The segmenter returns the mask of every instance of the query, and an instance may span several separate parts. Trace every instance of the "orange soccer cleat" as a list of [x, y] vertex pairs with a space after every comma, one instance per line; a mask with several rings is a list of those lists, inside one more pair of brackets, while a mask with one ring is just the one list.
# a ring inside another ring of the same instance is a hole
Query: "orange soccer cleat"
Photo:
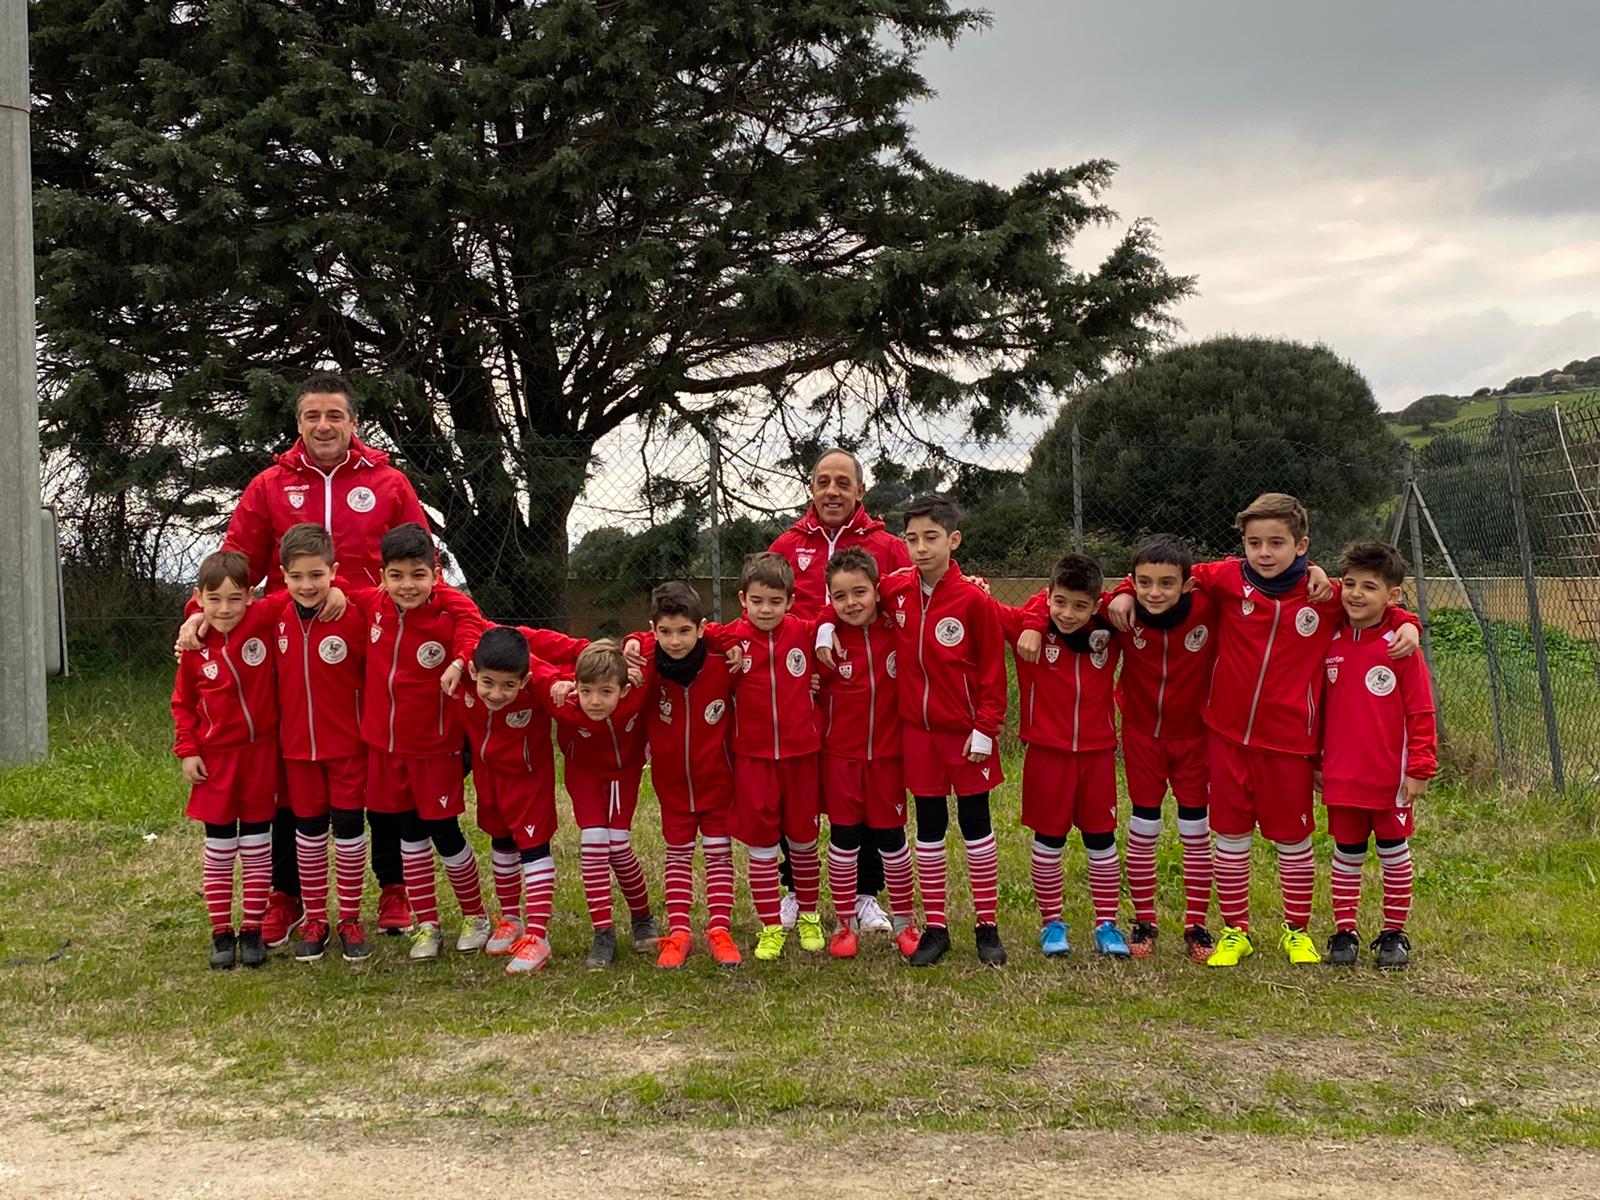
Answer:
[[719, 966], [725, 968], [739, 968], [742, 964], [742, 955], [727, 929], [717, 928], [708, 931], [706, 938], [711, 954]]
[[691, 952], [693, 943], [691, 933], [687, 930], [671, 930], [665, 937], [658, 938], [659, 951], [656, 964], [659, 969], [676, 969], [682, 966]]

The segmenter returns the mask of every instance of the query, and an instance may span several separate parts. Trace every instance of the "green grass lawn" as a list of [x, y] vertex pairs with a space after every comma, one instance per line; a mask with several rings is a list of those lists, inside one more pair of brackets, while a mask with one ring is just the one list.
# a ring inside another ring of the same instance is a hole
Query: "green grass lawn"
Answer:
[[[90, 1129], [156, 1118], [195, 1130], [298, 1134], [347, 1117], [402, 1133], [444, 1116], [509, 1130], [534, 1120], [577, 1131], [752, 1125], [800, 1132], [841, 1126], [1005, 1132], [1055, 1128], [1263, 1133], [1308, 1138], [1390, 1135], [1476, 1150], [1511, 1144], [1600, 1148], [1600, 836], [1569, 800], [1447, 784], [1425, 797], [1417, 839], [1416, 966], [1404, 975], [1289, 968], [1270, 943], [1234, 973], [1208, 972], [1183, 960], [1175, 920], [1181, 896], [1174, 832], [1163, 843], [1160, 870], [1163, 940], [1154, 962], [1111, 964], [1084, 953], [1090, 923], [1081, 847], [1069, 850], [1068, 901], [1076, 954], [1063, 964], [1039, 957], [1015, 777], [995, 798], [1002, 857], [1001, 923], [1013, 960], [1002, 972], [976, 966], [958, 868], [953, 874], [955, 951], [939, 970], [911, 972], [876, 938], [852, 964], [788, 952], [782, 963], [719, 973], [702, 952], [670, 976], [626, 952], [606, 975], [579, 969], [587, 938], [571, 826], [559, 835], [555, 962], [543, 975], [509, 980], [490, 959], [452, 954], [433, 964], [409, 964], [402, 941], [385, 939], [362, 969], [334, 959], [306, 968], [277, 955], [261, 972], [209, 973], [197, 830], [181, 816], [184, 794], [169, 746], [165, 677], [79, 677], [52, 687], [52, 762], [0, 775], [0, 1078], [13, 1103], [39, 1119]], [[659, 898], [662, 841], [648, 797], [637, 820], [637, 841]], [[1256, 894], [1259, 927], [1277, 910], [1270, 854], [1260, 854]], [[1325, 940], [1328, 844], [1318, 839], [1322, 877], [1314, 933]], [[756, 926], [742, 894], [735, 931], [747, 946]], [[71, 939], [57, 962], [11, 964], [47, 955]]]
[[[1435, 436], [1456, 426], [1496, 415], [1499, 399], [1493, 396], [1466, 400], [1457, 416], [1448, 422], [1435, 423], [1425, 430], [1415, 425], [1395, 425], [1394, 430], [1400, 437], [1419, 449], [1430, 442]], [[1535, 411], [1557, 404], [1567, 405], [1597, 395], [1593, 389], [1571, 392], [1513, 396], [1508, 398], [1509, 406], [1513, 412], [1522, 413]]]

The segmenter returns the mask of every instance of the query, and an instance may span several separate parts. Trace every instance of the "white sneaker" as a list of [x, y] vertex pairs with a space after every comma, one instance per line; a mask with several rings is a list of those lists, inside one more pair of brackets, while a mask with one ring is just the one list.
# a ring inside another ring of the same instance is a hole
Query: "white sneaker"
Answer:
[[420, 923], [411, 935], [411, 946], [408, 957], [413, 960], [436, 959], [440, 953], [442, 941], [441, 933], [438, 923]]
[[464, 918], [456, 944], [457, 950], [463, 952], [475, 952], [483, 949], [487, 943], [493, 930], [492, 921], [486, 915]]
[[856, 908], [856, 926], [858, 931], [864, 933], [892, 933], [892, 925], [889, 917], [880, 906], [875, 896], [863, 895], [857, 897]]
[[782, 927], [786, 930], [793, 930], [796, 926], [799, 913], [798, 900], [792, 891], [783, 896], [780, 905], [780, 919]]

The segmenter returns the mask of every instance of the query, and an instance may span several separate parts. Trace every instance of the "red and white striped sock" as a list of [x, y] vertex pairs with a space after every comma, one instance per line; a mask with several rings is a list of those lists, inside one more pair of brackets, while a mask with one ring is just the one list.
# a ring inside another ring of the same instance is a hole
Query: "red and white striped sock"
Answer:
[[1178, 819], [1178, 829], [1182, 853], [1182, 867], [1185, 898], [1185, 927], [1205, 926], [1208, 920], [1213, 881], [1213, 863], [1211, 839], [1208, 816], [1192, 820]]
[[991, 833], [979, 839], [965, 842], [969, 880], [972, 894], [976, 924], [996, 924], [998, 893], [998, 871], [996, 839]]
[[899, 849], [881, 854], [883, 870], [893, 917], [913, 921], [915, 914], [915, 889], [910, 845], [902, 845]]
[[[819, 906], [821, 866], [816, 838], [806, 843], [789, 842], [789, 855], [796, 901], [801, 913], [816, 913]], [[850, 910], [853, 916], [853, 899]]]
[[442, 860], [448, 880], [463, 917], [485, 917], [486, 911], [475, 855], [470, 845], [465, 845], [458, 853]]
[[270, 832], [241, 835], [238, 842], [241, 882], [241, 931], [260, 931], [271, 887], [271, 855]]
[[925, 926], [947, 928], [947, 855], [945, 841], [929, 842], [918, 840], [916, 844], [916, 872], [921, 891]]
[[731, 914], [734, 902], [735, 878], [731, 842], [728, 837], [702, 837], [705, 877], [705, 889], [708, 919], [706, 928], [728, 930], [731, 925]]
[[750, 846], [748, 850], [748, 883], [754, 908], [763, 927], [781, 924], [780, 887], [778, 860], [778, 846], [760, 847]]
[[1135, 920], [1152, 924], [1156, 923], [1156, 850], [1162, 827], [1161, 819], [1131, 815], [1127, 826], [1125, 855], [1129, 894]]
[[1063, 848], [1046, 844], [1035, 837], [1032, 844], [1031, 865], [1032, 882], [1042, 925], [1062, 919], [1063, 889], [1063, 877], [1062, 866]]
[[1294, 929], [1308, 930], [1315, 884], [1315, 861], [1310, 837], [1295, 843], [1277, 843], [1279, 872], [1285, 924]]
[[1252, 836], [1248, 834], [1237, 837], [1218, 834], [1215, 839], [1214, 855], [1216, 887], [1220, 914], [1225, 925], [1245, 930], [1250, 929], [1250, 913], [1249, 908]]
[[351, 838], [336, 838], [334, 845], [335, 870], [338, 894], [339, 920], [344, 921], [359, 921], [361, 917], [361, 904], [365, 878], [367, 850], [367, 837], [364, 829], [358, 836]]
[[525, 929], [528, 934], [547, 940], [549, 923], [551, 918], [555, 885], [555, 863], [553, 857], [547, 856], [521, 864], [523, 884], [526, 894]]
[[1335, 928], [1340, 931], [1356, 931], [1358, 927], [1358, 910], [1366, 848], [1354, 853], [1347, 853], [1344, 849], [1336, 847], [1331, 863], [1330, 886]]
[[428, 840], [415, 842], [403, 840], [401, 844], [402, 870], [408, 900], [418, 924], [439, 924], [437, 892], [432, 843]]
[[204, 839], [203, 860], [203, 887], [206, 904], [213, 932], [229, 932], [233, 929], [234, 865], [238, 852], [238, 837], [221, 838], [208, 836]]
[[306, 920], [327, 923], [327, 896], [329, 879], [327, 833], [312, 835], [297, 830], [295, 836], [296, 858], [301, 885], [301, 896]]
[[581, 829], [581, 877], [591, 924], [596, 931], [611, 929], [613, 924], [611, 876], [609, 861], [609, 833], [604, 827]]
[[491, 867], [494, 890], [501, 921], [520, 921], [524, 920], [522, 893], [522, 867], [518, 851], [491, 848]]
[[1413, 862], [1408, 841], [1402, 841], [1396, 846], [1378, 846], [1378, 853], [1382, 872], [1384, 929], [1404, 930], [1412, 903], [1414, 873]]
[[830, 841], [828, 849], [828, 875], [830, 896], [838, 923], [849, 927], [855, 918], [858, 848], [845, 849], [835, 845]]
[[645, 876], [640, 862], [630, 842], [629, 830], [610, 829], [609, 834], [609, 853], [610, 863], [631, 916], [639, 917], [650, 914], [650, 904]]
[[689, 932], [691, 928], [691, 912], [693, 900], [694, 868], [694, 842], [679, 845], [667, 844], [665, 859], [665, 904], [668, 932]]
[[1090, 896], [1096, 926], [1107, 923], [1115, 924], [1119, 914], [1121, 882], [1121, 869], [1115, 844], [1108, 847], [1086, 850]]

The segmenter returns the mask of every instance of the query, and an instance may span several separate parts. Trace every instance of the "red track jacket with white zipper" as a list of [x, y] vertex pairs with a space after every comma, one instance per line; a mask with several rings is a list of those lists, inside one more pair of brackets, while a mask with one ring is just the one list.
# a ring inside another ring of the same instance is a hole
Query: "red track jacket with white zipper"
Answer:
[[899, 639], [893, 619], [882, 612], [871, 624], [860, 628], [839, 620], [834, 630], [834, 670], [824, 670], [819, 698], [823, 719], [823, 754], [833, 758], [873, 761], [900, 757], [902, 752], [901, 719], [897, 680]]
[[497, 711], [490, 710], [477, 695], [471, 677], [464, 679], [456, 697], [460, 721], [472, 749], [474, 761], [503, 772], [532, 774], [542, 783], [554, 788], [554, 769], [548, 701], [540, 703], [541, 691], [547, 698], [550, 686], [558, 679], [557, 670], [545, 663], [535, 660], [530, 665], [530, 681], [509, 705]]
[[266, 644], [272, 630], [272, 612], [259, 601], [249, 604], [239, 625], [227, 635], [211, 629], [201, 641], [201, 649], [183, 652], [179, 660], [171, 702], [175, 728], [174, 753], [180, 758], [201, 755], [207, 750], [229, 750], [277, 738], [277, 713], [275, 675]]
[[[1052, 621], [1047, 622], [1039, 660], [1033, 664], [1016, 657], [1020, 712], [1019, 736], [1025, 744], [1076, 752], [1115, 749], [1117, 742], [1113, 694], [1120, 649], [1110, 627], [1096, 615], [1073, 635], [1063, 635]], [[1027, 607], [995, 605], [1007, 640], [1015, 648], [1018, 637], [1030, 626], [1031, 601]]]
[[726, 627], [728, 635], [739, 642], [744, 656], [735, 687], [734, 722], [731, 743], [732, 752], [752, 758], [776, 760], [815, 753], [820, 749], [819, 717], [809, 681], [817, 669], [815, 654], [816, 622], [803, 620], [789, 613], [773, 631], [761, 632], [744, 616]]
[[547, 687], [538, 692], [547, 713], [556, 723], [556, 741], [570, 766], [607, 775], [616, 775], [643, 768], [646, 755], [646, 723], [643, 714], [647, 693], [643, 687], [630, 687], [610, 716], [601, 722], [588, 718], [579, 705], [576, 689], [560, 707], [550, 705]]
[[919, 572], [911, 568], [880, 580], [880, 604], [896, 623], [898, 635], [897, 668], [902, 719], [927, 730], [967, 734], [976, 731], [996, 739], [1005, 721], [1007, 694], [1003, 632], [993, 599], [963, 575], [954, 560], [929, 595], [922, 592]]
[[882, 522], [869, 514], [859, 503], [854, 513], [838, 530], [830, 532], [819, 520], [814, 507], [808, 508], [805, 514], [771, 544], [770, 551], [787, 559], [795, 575], [795, 600], [791, 612], [802, 619], [829, 618], [825, 571], [827, 562], [833, 553], [849, 547], [862, 547], [875, 559], [881, 576], [912, 565], [904, 541], [888, 532]]

